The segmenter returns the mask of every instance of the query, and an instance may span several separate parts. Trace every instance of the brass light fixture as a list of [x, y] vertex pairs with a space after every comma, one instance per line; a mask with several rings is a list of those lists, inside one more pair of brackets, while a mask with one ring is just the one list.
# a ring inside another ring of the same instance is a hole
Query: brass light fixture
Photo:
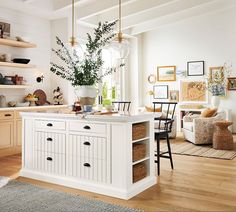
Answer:
[[119, 54], [121, 59], [125, 59], [128, 56], [129, 52], [129, 44], [128, 40], [124, 38], [122, 31], [122, 8], [121, 3], [122, 5], [122, 0], [119, 0], [119, 16], [118, 20], [119, 28], [117, 35], [117, 37], [115, 39], [114, 43], [114, 47], [117, 51], [118, 49]]
[[73, 47], [77, 45], [77, 41], [75, 35], [75, 2], [76, 1], [72, 0], [72, 35], [69, 41], [70, 45]]

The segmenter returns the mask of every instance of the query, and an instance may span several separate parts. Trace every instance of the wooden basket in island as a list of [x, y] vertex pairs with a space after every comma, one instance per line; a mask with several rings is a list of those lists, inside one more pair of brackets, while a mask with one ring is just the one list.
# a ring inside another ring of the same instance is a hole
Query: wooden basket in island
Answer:
[[133, 166], [133, 183], [134, 183], [141, 180], [147, 176], [147, 166], [145, 162], [141, 162], [143, 163], [139, 163]]
[[147, 128], [145, 123], [136, 123], [138, 124], [133, 124], [132, 129], [132, 140], [136, 140], [141, 139], [146, 137], [147, 132]]
[[147, 154], [146, 149], [146, 144], [142, 143], [137, 143], [139, 144], [133, 144], [133, 162], [140, 160], [146, 157], [146, 152]]

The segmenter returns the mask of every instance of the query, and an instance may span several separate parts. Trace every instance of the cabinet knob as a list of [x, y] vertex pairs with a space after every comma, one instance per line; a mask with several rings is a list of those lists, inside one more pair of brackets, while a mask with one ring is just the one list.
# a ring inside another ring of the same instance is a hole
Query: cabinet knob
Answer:
[[54, 125], [52, 123], [48, 123], [47, 125], [48, 127], [52, 127]]
[[47, 141], [52, 141], [54, 139], [50, 138], [47, 138]]
[[52, 157], [47, 157], [48, 162], [49, 161], [52, 161], [53, 160]]
[[82, 144], [89, 146], [91, 145], [90, 142], [85, 142]]
[[92, 166], [88, 163], [84, 163], [84, 166], [86, 167], [90, 167]]
[[83, 127], [85, 128], [83, 129], [90, 130], [91, 128], [91, 127], [87, 125]]
[[5, 117], [7, 117], [11, 116], [11, 114], [5, 114]]

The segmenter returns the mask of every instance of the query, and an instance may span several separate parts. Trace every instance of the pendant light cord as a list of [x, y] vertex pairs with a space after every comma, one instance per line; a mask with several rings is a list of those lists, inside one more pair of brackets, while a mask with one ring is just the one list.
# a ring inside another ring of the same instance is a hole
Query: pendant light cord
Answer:
[[121, 34], [121, 14], [122, 16], [121, 11], [121, 0], [119, 0], [119, 31]]
[[75, 22], [74, 18], [75, 20], [74, 9], [74, 0], [72, 0], [72, 37], [74, 37], [74, 20]]

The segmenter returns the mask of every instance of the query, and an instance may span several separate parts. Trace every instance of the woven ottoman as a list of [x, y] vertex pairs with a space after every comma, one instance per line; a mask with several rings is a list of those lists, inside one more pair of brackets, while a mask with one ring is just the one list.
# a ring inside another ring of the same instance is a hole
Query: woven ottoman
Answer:
[[232, 134], [229, 130], [228, 127], [232, 125], [233, 123], [229, 121], [218, 121], [216, 122], [215, 123], [215, 127], [213, 137], [213, 148], [219, 150], [232, 150], [233, 148], [233, 138]]

